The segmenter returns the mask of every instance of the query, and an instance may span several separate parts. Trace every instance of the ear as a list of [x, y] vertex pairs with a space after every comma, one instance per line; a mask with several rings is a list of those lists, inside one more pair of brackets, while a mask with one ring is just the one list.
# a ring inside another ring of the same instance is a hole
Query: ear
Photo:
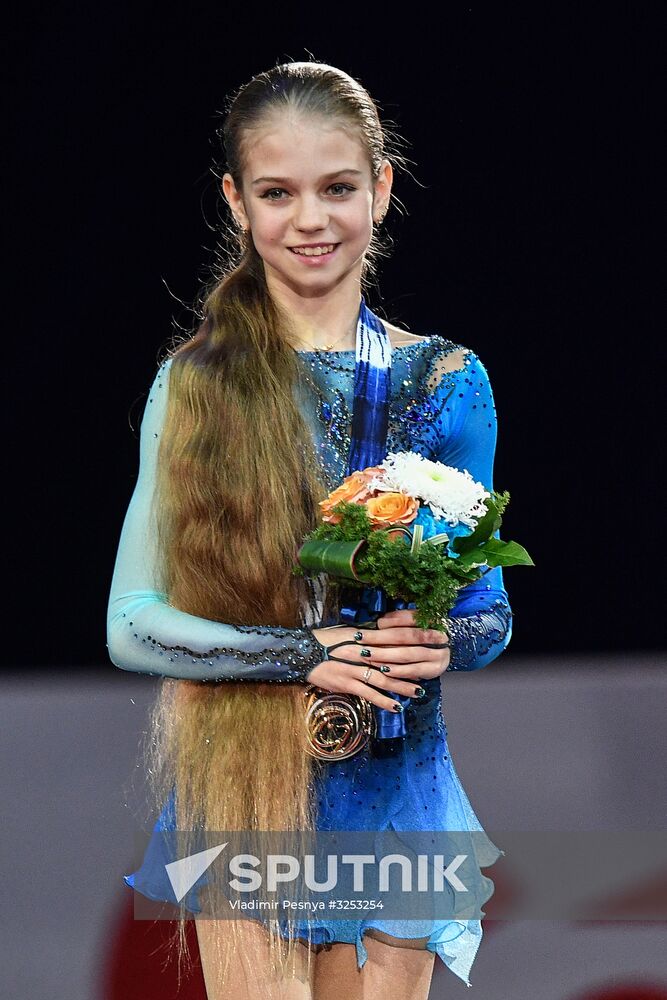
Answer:
[[381, 222], [388, 210], [393, 180], [393, 169], [389, 160], [383, 159], [379, 175], [375, 183], [373, 201], [373, 218], [376, 223]]
[[224, 173], [222, 180], [222, 187], [223, 193], [239, 226], [245, 231], [249, 228], [249, 222], [244, 208], [242, 196], [236, 187], [233, 179], [231, 173]]

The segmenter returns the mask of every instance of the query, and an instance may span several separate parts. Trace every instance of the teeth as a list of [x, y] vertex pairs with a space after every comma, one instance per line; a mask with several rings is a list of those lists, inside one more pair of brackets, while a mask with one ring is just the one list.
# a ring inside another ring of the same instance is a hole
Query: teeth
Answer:
[[329, 245], [325, 247], [308, 248], [306, 247], [302, 248], [296, 247], [291, 248], [292, 252], [307, 256], [318, 256], [332, 252], [336, 245]]

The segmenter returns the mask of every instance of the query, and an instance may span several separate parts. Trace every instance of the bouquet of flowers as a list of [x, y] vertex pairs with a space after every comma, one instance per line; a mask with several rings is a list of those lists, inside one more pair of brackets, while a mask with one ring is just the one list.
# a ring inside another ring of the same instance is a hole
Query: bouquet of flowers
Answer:
[[298, 552], [293, 574], [306, 575], [325, 573], [348, 586], [381, 588], [388, 596], [417, 604], [415, 626], [444, 630], [443, 619], [455, 604], [458, 591], [496, 566], [535, 565], [522, 545], [494, 537], [511, 494], [488, 491], [468, 473], [409, 451], [388, 454], [382, 464], [351, 473], [320, 505], [323, 523], [307, 535]]

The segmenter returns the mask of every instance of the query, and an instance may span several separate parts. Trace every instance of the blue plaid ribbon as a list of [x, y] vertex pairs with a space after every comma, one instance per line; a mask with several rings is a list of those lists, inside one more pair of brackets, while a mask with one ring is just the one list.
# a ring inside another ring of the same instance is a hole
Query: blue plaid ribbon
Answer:
[[[368, 307], [362, 295], [357, 328], [351, 441], [346, 475], [380, 463], [386, 458], [389, 408], [391, 389], [391, 343], [383, 323]], [[399, 599], [388, 598], [384, 591], [374, 587], [354, 588], [342, 586], [341, 593], [340, 624], [359, 625], [375, 621], [386, 611], [416, 606]], [[377, 738], [384, 739], [406, 736], [404, 714], [374, 707], [377, 725]], [[400, 702], [404, 709], [412, 702], [410, 698], [391, 693], [389, 696]]]

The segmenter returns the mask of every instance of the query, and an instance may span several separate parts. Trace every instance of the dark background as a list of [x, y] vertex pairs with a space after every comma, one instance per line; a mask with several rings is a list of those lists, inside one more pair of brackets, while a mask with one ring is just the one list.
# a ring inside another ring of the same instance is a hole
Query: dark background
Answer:
[[177, 17], [158, 4], [106, 7], [60, 4], [57, 9], [25, 11], [6, 30], [4, 125], [9, 178], [4, 187], [4, 216], [10, 247], [5, 313], [5, 426], [8, 445], [6, 563], [13, 602], [6, 610], [3, 650], [7, 667], [109, 667], [105, 644], [106, 604], [121, 525], [137, 474], [139, 420], [158, 356], [177, 322], [190, 326], [189, 309], [212, 261], [217, 200], [211, 166], [224, 98], [253, 75], [282, 59], [313, 57], [339, 66], [361, 80], [409, 144], [416, 182], [399, 173], [394, 190], [410, 214], [387, 217], [395, 248], [369, 304], [417, 335], [438, 332], [477, 351], [490, 373], [500, 423], [494, 486], [512, 493], [502, 533], [527, 545], [537, 567], [506, 570], [505, 580], [515, 615], [514, 636], [503, 661], [525, 662], [524, 655], [663, 649], [664, 629], [654, 568], [661, 559], [662, 368], [658, 353], [658, 254], [651, 227], [658, 221], [655, 146], [662, 126], [656, 110], [658, 31], [646, 12], [611, 15], [608, 8], [495, 10], [453, 3], [437, 14], [420, 5], [401, 8], [401, 21], [381, 7], [364, 12], [355, 5], [238, 8], [189, 5]]

